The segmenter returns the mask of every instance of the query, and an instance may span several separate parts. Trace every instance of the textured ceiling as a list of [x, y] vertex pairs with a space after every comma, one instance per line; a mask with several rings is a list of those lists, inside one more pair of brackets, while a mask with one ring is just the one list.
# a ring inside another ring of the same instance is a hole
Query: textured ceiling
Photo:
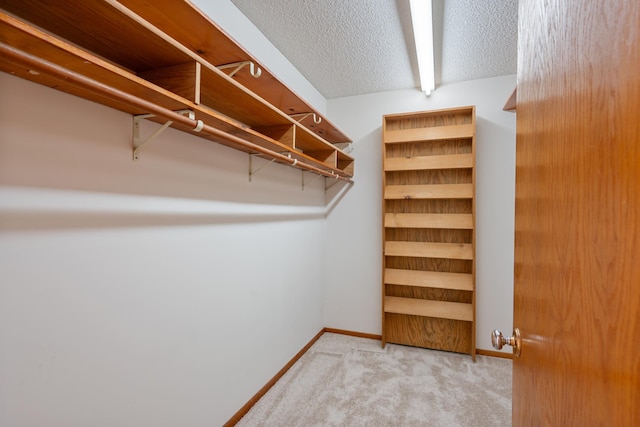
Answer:
[[[406, 88], [419, 87], [416, 59], [408, 0], [231, 0], [254, 24], [327, 99], [331, 98]], [[437, 84], [516, 73], [517, 0], [433, 0], [435, 59]]]

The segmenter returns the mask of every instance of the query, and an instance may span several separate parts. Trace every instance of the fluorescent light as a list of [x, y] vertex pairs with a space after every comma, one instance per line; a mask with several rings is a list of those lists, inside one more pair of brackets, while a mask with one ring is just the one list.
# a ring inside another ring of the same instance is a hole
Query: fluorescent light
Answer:
[[428, 96], [435, 88], [435, 82], [433, 36], [432, 5], [432, 0], [410, 0], [410, 5], [413, 28], [420, 79], [421, 84], [421, 88]]

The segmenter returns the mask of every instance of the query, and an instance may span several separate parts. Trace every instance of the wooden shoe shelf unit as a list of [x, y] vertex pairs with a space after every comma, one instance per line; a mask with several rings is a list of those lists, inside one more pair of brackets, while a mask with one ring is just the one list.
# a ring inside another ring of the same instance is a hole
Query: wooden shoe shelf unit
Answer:
[[[148, 119], [248, 153], [320, 175], [350, 182], [354, 172], [354, 159], [341, 149], [351, 141], [339, 129], [281, 82], [188, 1], [162, 0], [111, 0], [97, 1], [75, 0], [0, 0], [0, 70], [57, 89], [130, 113], [139, 119]], [[134, 137], [132, 157], [136, 158], [143, 144], [152, 140]], [[134, 136], [138, 128], [134, 120]]]
[[389, 115], [383, 116], [383, 345], [387, 342], [470, 354], [475, 359], [475, 106], [443, 110]]

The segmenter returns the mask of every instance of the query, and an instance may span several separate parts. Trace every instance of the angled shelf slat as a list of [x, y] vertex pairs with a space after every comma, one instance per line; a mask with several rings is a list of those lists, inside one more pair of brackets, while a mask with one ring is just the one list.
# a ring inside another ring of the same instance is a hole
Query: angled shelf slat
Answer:
[[434, 242], [418, 242], [396, 241], [387, 241], [385, 245], [385, 256], [415, 257], [430, 258], [440, 258], [470, 260], [473, 260], [473, 248], [471, 244], [446, 243]]
[[464, 199], [473, 197], [473, 184], [436, 184], [434, 185], [388, 185], [385, 187], [384, 198], [388, 199]]
[[431, 156], [401, 157], [403, 158], [390, 158], [386, 159], [386, 171], [404, 171], [417, 170], [440, 169], [449, 169], [468, 168], [473, 167], [473, 158], [471, 154], [455, 154], [451, 155]]
[[389, 268], [385, 270], [385, 283], [394, 285], [415, 286], [430, 288], [449, 289], [468, 291], [473, 291], [473, 277], [471, 274], [438, 272], [431, 271], [413, 270], [393, 269]]
[[391, 313], [418, 316], [440, 318], [455, 320], [468, 321], [473, 321], [473, 309], [471, 304], [410, 298], [396, 297], [387, 296], [385, 299], [385, 313]]
[[472, 214], [428, 214], [406, 213], [386, 213], [384, 226], [388, 228], [431, 228], [454, 229], [474, 229], [473, 218]]
[[385, 133], [385, 143], [389, 144], [394, 143], [402, 143], [435, 140], [443, 140], [469, 138], [473, 136], [475, 128], [472, 124], [455, 124], [457, 125], [439, 126], [408, 129], [390, 130]]
[[242, 85], [288, 115], [302, 115], [312, 112], [322, 119], [319, 124], [314, 122], [311, 116], [304, 118], [300, 123], [330, 143], [350, 142], [349, 138], [344, 134], [324, 116], [313, 109], [308, 103], [280, 81], [262, 64], [258, 63], [243, 47], [239, 45], [214, 22], [195, 6], [176, 8], [174, 0], [155, 0], [151, 1], [131, 0], [119, 0], [122, 4], [168, 34], [172, 35], [176, 40], [211, 63], [217, 66], [251, 60], [262, 69], [260, 78], [254, 78], [245, 67], [232, 77]]

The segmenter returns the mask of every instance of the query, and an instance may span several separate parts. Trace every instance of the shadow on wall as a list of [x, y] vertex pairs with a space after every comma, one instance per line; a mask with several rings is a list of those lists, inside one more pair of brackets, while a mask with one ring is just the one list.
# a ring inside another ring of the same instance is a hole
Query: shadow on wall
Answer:
[[99, 229], [133, 227], [137, 228], [145, 227], [188, 226], [225, 224], [258, 223], [273, 221], [297, 221], [324, 217], [324, 212], [311, 213], [269, 214], [215, 214], [156, 214], [150, 213], [144, 214], [108, 213], [97, 212], [92, 213], [37, 211], [14, 211], [12, 212], [0, 212], [0, 222], [2, 230], [43, 230], [66, 229]]
[[[249, 180], [249, 155], [170, 128], [142, 148], [139, 160], [134, 161], [132, 155], [132, 116], [109, 108], [1, 73], [0, 86], [4, 95], [0, 99], [0, 185], [9, 191], [0, 201], [0, 224], [3, 229], [27, 229], [93, 227], [190, 225], [270, 221], [284, 221], [322, 217], [343, 191], [349, 190], [349, 185], [341, 181], [335, 184], [315, 175], [259, 158], [253, 158], [253, 170], [261, 169]], [[145, 138], [161, 126], [151, 122], [142, 122], [140, 135]], [[325, 198], [325, 186], [332, 188]], [[33, 203], [44, 198], [44, 203]]]

